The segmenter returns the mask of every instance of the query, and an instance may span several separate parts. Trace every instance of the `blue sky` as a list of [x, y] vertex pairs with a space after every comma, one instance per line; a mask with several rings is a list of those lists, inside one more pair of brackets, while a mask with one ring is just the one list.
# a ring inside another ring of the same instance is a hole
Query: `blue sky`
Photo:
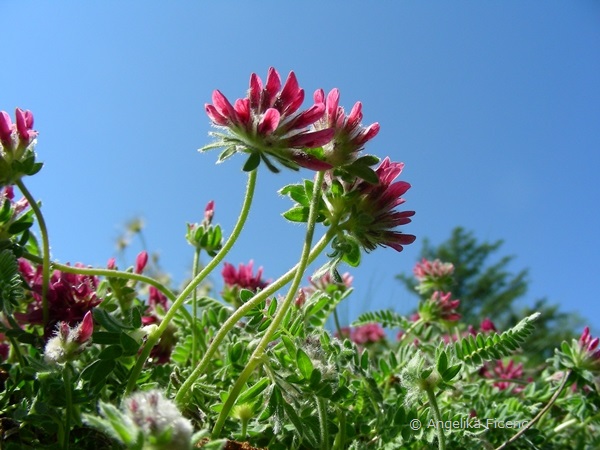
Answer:
[[[600, 193], [597, 173], [600, 168], [600, 5], [596, 2], [261, 2], [25, 2], [5, 0], [0, 3], [3, 20], [3, 68], [0, 72], [0, 109], [12, 113], [16, 106], [33, 111], [39, 136], [38, 158], [46, 163], [41, 173], [26, 182], [36, 197], [42, 200], [50, 231], [54, 259], [102, 266], [116, 253], [114, 243], [126, 220], [142, 215], [149, 249], [160, 253], [162, 266], [179, 282], [188, 274], [192, 253], [184, 238], [185, 223], [200, 220], [206, 201], [216, 200], [216, 218], [228, 232], [232, 228], [241, 204], [245, 179], [240, 170], [244, 160], [237, 157], [215, 167], [217, 153], [197, 154], [196, 149], [208, 143], [210, 126], [203, 107], [217, 87], [231, 99], [244, 96], [252, 71], [264, 78], [271, 65], [284, 76], [293, 69], [309, 97], [316, 88], [340, 88], [342, 105], [349, 110], [356, 100], [363, 101], [364, 123], [380, 122], [381, 132], [367, 147], [368, 152], [407, 164], [402, 178], [412, 184], [405, 207], [417, 211], [413, 222], [403, 230], [418, 236], [418, 241], [401, 253], [382, 248], [366, 256], [354, 274], [356, 291], [342, 311], [349, 321], [367, 309], [392, 308], [406, 313], [416, 302], [394, 279], [394, 274], [411, 271], [424, 237], [437, 244], [448, 238], [453, 227], [461, 225], [483, 240], [504, 239], [503, 253], [516, 255], [512, 269], [530, 268], [529, 302], [545, 296], [568, 311], [579, 311], [599, 332], [600, 310], [597, 293], [600, 216], [596, 211]], [[273, 280], [293, 265], [300, 254], [302, 227], [284, 222], [280, 215], [290, 204], [275, 192], [284, 185], [312, 175], [308, 172], [275, 174], [260, 172], [256, 200], [246, 230], [227, 260], [235, 264], [253, 259]], [[139, 249], [137, 241], [127, 256], [132, 260]]]

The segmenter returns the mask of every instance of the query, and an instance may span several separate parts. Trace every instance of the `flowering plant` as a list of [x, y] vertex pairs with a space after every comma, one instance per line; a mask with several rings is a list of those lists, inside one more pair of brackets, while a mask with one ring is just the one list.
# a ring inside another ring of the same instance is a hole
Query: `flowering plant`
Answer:
[[[210, 200], [199, 223], [187, 224], [185, 238], [194, 250], [193, 278], [179, 291], [148, 273], [148, 252], [141, 251], [132, 267], [120, 270], [112, 258], [105, 268], [55, 263], [50, 256], [50, 237], [41, 208], [24, 182], [42, 168], [35, 151], [38, 136], [31, 111], [16, 110], [14, 124], [7, 112], [0, 112], [0, 310], [0, 447], [10, 449], [45, 448], [218, 449], [287, 449], [595, 448], [600, 442], [598, 379], [600, 368], [598, 342], [587, 327], [578, 341], [556, 343], [557, 351], [542, 367], [529, 367], [523, 352], [539, 314], [531, 314], [501, 332], [486, 318], [477, 329], [462, 322], [461, 301], [453, 292], [454, 265], [438, 260], [419, 262], [414, 271], [420, 300], [415, 313], [408, 318], [393, 311], [365, 312], [350, 326], [341, 325], [336, 307], [352, 295], [353, 276], [339, 273], [340, 265], [359, 266], [362, 254], [385, 246], [399, 253], [416, 238], [404, 232], [415, 211], [398, 210], [411, 185], [399, 180], [404, 164], [362, 152], [381, 128], [378, 123], [362, 126], [362, 103], [356, 103], [348, 115], [340, 105], [340, 91], [315, 91], [311, 107], [301, 110], [305, 95], [292, 71], [283, 84], [277, 70], [270, 68], [265, 83], [253, 73], [247, 96], [232, 103], [217, 89], [205, 109], [216, 130], [213, 142], [201, 149], [223, 148], [219, 162], [242, 153], [248, 178], [245, 197], [237, 223], [229, 234], [215, 223], [216, 205]], [[274, 279], [263, 278], [263, 268], [255, 269], [252, 261], [237, 266], [224, 261], [246, 224], [261, 164], [271, 171], [308, 169], [312, 176], [279, 190], [293, 202], [283, 218], [307, 226], [298, 262]], [[217, 269], [224, 278], [224, 291], [215, 294], [205, 281]], [[308, 265], [318, 260], [329, 247], [320, 267], [302, 287]], [[324, 224], [322, 237], [314, 238], [317, 222]], [[25, 198], [15, 201], [15, 186]], [[210, 258], [201, 269], [201, 255]], [[31, 230], [37, 225], [40, 241]]]

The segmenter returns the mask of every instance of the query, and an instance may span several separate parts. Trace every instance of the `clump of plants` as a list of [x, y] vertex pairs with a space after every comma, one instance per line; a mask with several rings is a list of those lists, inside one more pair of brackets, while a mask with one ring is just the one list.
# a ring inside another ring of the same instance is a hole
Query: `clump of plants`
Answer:
[[[113, 258], [103, 267], [61, 264], [50, 258], [51, 230], [47, 229], [40, 204], [26, 186], [26, 179], [43, 169], [35, 150], [37, 139], [32, 112], [17, 109], [13, 120], [4, 110], [0, 116], [0, 448], [13, 449], [257, 449], [409, 449], [598, 448], [600, 441], [598, 382], [600, 371], [599, 341], [586, 327], [578, 340], [555, 342], [555, 354], [533, 368], [527, 363], [527, 338], [534, 332], [539, 313], [530, 314], [501, 330], [488, 318], [482, 316], [479, 326], [466, 325], [459, 310], [461, 301], [453, 294], [455, 265], [445, 261], [423, 259], [414, 268], [414, 285], [420, 298], [415, 313], [407, 317], [390, 310], [364, 313], [351, 326], [341, 326], [336, 309], [341, 302], [352, 302], [352, 276], [340, 268], [359, 266], [363, 252], [400, 251], [416, 239], [403, 231], [415, 213], [400, 208], [411, 185], [399, 180], [404, 164], [364, 152], [379, 132], [379, 124], [362, 125], [362, 104], [358, 102], [347, 112], [340, 104], [339, 90], [315, 91], [311, 105], [304, 110], [305, 94], [292, 71], [284, 82], [272, 67], [264, 81], [252, 73], [247, 95], [232, 103], [217, 89], [205, 109], [216, 130], [202, 152], [220, 147], [218, 162], [241, 158], [247, 184], [237, 223], [228, 234], [216, 221], [217, 205], [208, 200], [203, 216], [181, 228], [194, 256], [193, 278], [179, 290], [148, 271], [148, 253], [142, 250], [131, 267], [119, 268]], [[224, 261], [243, 231], [252, 204], [259, 171], [275, 174], [285, 169], [311, 175], [278, 191], [292, 201], [289, 209], [281, 214], [286, 221], [305, 224], [304, 241], [288, 247], [298, 254], [298, 262], [267, 280], [252, 261], [235, 265]], [[222, 272], [224, 291], [215, 293], [204, 284], [213, 271]], [[317, 260], [321, 263], [317, 272], [306, 274], [307, 267]]]

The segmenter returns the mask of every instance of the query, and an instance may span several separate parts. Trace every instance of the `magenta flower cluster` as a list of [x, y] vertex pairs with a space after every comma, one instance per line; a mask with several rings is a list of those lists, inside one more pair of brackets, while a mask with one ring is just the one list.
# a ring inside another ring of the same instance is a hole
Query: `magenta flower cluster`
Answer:
[[327, 169], [331, 166], [308, 153], [303, 149], [319, 147], [330, 141], [334, 133], [334, 129], [310, 130], [308, 127], [324, 116], [326, 106], [321, 102], [317, 102], [302, 112], [298, 112], [304, 100], [304, 90], [299, 87], [295, 74], [291, 71], [282, 89], [280, 76], [274, 68], [269, 68], [265, 85], [254, 72], [250, 79], [250, 85], [247, 97], [238, 99], [233, 104], [218, 90], [213, 91], [212, 104], [206, 104], [205, 108], [209, 117], [216, 126], [223, 127], [230, 135], [215, 135], [222, 138], [218, 145], [238, 151], [273, 156], [285, 165], [297, 165], [317, 170]]
[[[98, 285], [98, 279], [94, 276], [83, 275], [67, 273], [55, 270], [51, 275], [47, 293], [49, 316], [45, 331], [45, 338], [50, 337], [57, 323], [62, 321], [69, 325], [73, 325], [83, 320], [84, 316], [103, 300], [97, 296], [96, 290]], [[21, 275], [30, 288], [33, 300], [28, 306], [26, 313], [16, 313], [15, 317], [23, 324], [43, 324], [42, 295], [42, 265], [33, 268], [26, 259], [19, 259], [19, 268]], [[80, 263], [75, 267], [83, 267]]]

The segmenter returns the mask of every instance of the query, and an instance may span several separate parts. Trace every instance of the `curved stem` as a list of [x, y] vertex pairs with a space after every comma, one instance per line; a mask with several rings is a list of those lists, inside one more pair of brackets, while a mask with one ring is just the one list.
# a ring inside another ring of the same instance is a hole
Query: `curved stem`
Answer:
[[178, 310], [182, 305], [186, 299], [196, 288], [213, 270], [222, 260], [230, 250], [239, 236], [246, 221], [253, 198], [256, 184], [257, 170], [249, 172], [245, 195], [239, 218], [233, 229], [231, 234], [221, 249], [199, 274], [195, 276], [175, 300], [169, 309], [158, 327], [148, 338], [145, 345], [132, 370], [128, 382], [125, 393], [126, 396], [132, 391], [136, 384], [137, 379], [152, 349], [166, 329]]
[[406, 338], [417, 326], [423, 323], [423, 320], [419, 318], [406, 330], [398, 340], [398, 342], [400, 342]]
[[[192, 299], [192, 353], [191, 357], [192, 367], [196, 366], [197, 340], [198, 340], [197, 325], [197, 291], [198, 290], [194, 289]], [[199, 260], [200, 254], [201, 249], [196, 249], [194, 256], [192, 272], [194, 278], [198, 273]]]
[[42, 241], [42, 309], [44, 329], [47, 325], [49, 320], [49, 308], [47, 298], [50, 276], [50, 271], [49, 267], [50, 263], [50, 249], [48, 231], [45, 220], [41, 211], [34, 198], [24, 184], [21, 179], [18, 179], [14, 182], [27, 200], [37, 219]]
[[[116, 278], [121, 278], [138, 281], [155, 287], [170, 300], [173, 301], [177, 298], [174, 293], [161, 283], [152, 278], [143, 275], [130, 272], [120, 271], [111, 269], [91, 268], [78, 267], [66, 265], [55, 262], [51, 262], [50, 265], [53, 268], [65, 273], [69, 273], [96, 276], [100, 276]], [[22, 256], [26, 259], [36, 263], [42, 263], [42, 259], [37, 256], [27, 252], [24, 252]]]
[[230, 411], [251, 374], [262, 360], [266, 347], [271, 341], [294, 299], [309, 261], [310, 253], [316, 222], [318, 215], [318, 208], [320, 197], [320, 192], [325, 171], [317, 172], [311, 199], [306, 234], [300, 258], [294, 278], [283, 303], [278, 309], [276, 314], [250, 358], [246, 366], [239, 376], [228, 396], [219, 415], [212, 432], [213, 437], [218, 436]]
[[425, 389], [427, 394], [430, 406], [433, 413], [436, 424], [436, 428], [438, 439], [438, 450], [445, 450], [446, 448], [445, 442], [444, 429], [442, 421], [442, 418], [432, 386]]
[[[174, 400], [179, 404], [183, 404], [188, 392], [196, 380], [203, 374], [217, 349], [231, 329], [252, 309], [258, 304], [287, 284], [293, 277], [298, 267], [298, 263], [274, 282], [270, 284], [263, 290], [259, 292], [237, 309], [233, 313], [222, 325], [213, 338], [209, 346], [197, 366], [182, 385], [176, 395]], [[313, 262], [325, 248], [336, 233], [327, 232], [312, 249], [309, 256], [309, 263]]]
[[523, 427], [513, 436], [508, 440], [494, 450], [502, 450], [515, 441], [520, 437], [530, 428], [541, 419], [541, 418], [551, 407], [555, 402], [565, 387], [571, 372], [570, 370], [565, 373], [560, 385], [557, 390], [550, 399], [547, 404], [543, 409], [539, 411], [537, 415]]

